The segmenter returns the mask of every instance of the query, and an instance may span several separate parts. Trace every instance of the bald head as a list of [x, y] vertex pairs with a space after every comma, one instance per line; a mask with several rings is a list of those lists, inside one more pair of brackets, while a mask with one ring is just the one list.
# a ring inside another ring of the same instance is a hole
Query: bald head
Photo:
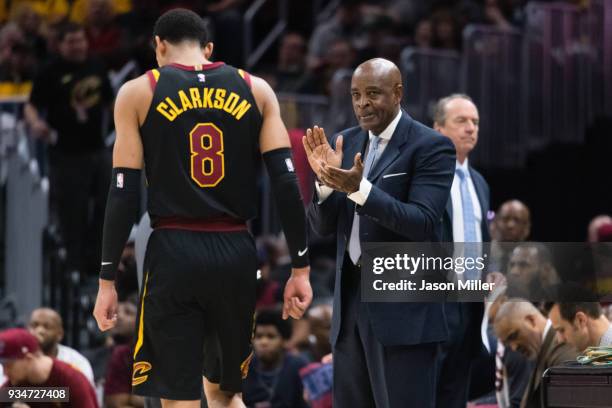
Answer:
[[535, 359], [539, 352], [542, 342], [542, 337], [546, 324], [546, 320], [535, 306], [524, 299], [516, 298], [511, 298], [503, 303], [497, 312], [494, 321], [494, 328], [498, 339], [508, 347], [522, 354], [529, 359]]
[[365, 74], [369, 75], [373, 75], [377, 77], [382, 78], [386, 81], [389, 81], [392, 85], [401, 84], [402, 80], [401, 77], [401, 73], [398, 67], [392, 62], [386, 59], [380, 58], [374, 58], [364, 62], [357, 67], [353, 75], [361, 75]]
[[37, 339], [44, 354], [56, 357], [57, 353], [57, 346], [64, 336], [62, 317], [54, 310], [49, 308], [38, 308], [32, 312], [28, 326], [29, 330]]
[[367, 61], [358, 66], [353, 75], [351, 85], [351, 91], [353, 107], [357, 118], [362, 128], [377, 135], [384, 131], [398, 114], [400, 110], [400, 103], [403, 95], [402, 78], [399, 68], [391, 61], [380, 58], [375, 58]]
[[503, 321], [520, 320], [531, 314], [532, 315], [540, 314], [539, 310], [530, 302], [519, 298], [511, 298], [513, 299], [506, 300], [499, 308], [495, 317], [494, 324], [496, 325]]
[[500, 207], [497, 215], [495, 219], [496, 226], [499, 233], [499, 240], [503, 242], [520, 242], [526, 240], [530, 233], [530, 229], [531, 225], [529, 208], [522, 202], [514, 199], [504, 202]]

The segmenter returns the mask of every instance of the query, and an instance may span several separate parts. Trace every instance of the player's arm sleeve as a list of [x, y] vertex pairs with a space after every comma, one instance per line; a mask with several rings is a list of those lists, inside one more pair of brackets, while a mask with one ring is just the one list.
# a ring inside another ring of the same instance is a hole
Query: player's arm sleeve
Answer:
[[270, 179], [277, 209], [290, 252], [293, 268], [305, 267], [309, 265], [305, 211], [298, 184], [298, 180], [294, 168], [290, 148], [278, 148], [264, 153], [263, 157]]
[[128, 168], [113, 168], [112, 178], [107, 200], [103, 230], [100, 278], [107, 280], [115, 280], [117, 268], [121, 257], [122, 252], [134, 224], [138, 219], [138, 215], [141, 186], [141, 170]]

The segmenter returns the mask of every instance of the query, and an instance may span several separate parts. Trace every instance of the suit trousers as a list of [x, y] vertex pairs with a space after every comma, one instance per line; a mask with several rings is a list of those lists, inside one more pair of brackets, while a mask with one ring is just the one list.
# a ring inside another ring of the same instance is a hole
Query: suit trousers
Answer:
[[361, 303], [360, 269], [353, 264], [345, 253], [341, 284], [341, 324], [338, 338], [333, 348], [333, 407], [338, 408], [435, 408], [436, 376], [436, 360], [440, 343], [429, 343], [413, 345], [401, 345], [385, 346], [378, 341], [372, 329], [366, 303]]

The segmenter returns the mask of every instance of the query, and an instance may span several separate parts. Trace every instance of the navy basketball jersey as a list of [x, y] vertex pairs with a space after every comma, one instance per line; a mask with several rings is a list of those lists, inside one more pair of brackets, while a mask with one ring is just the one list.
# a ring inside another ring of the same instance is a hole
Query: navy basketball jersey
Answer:
[[154, 223], [157, 218], [174, 217], [192, 219], [209, 219], [228, 217], [246, 221], [256, 216], [257, 174], [259, 158], [259, 136], [262, 123], [262, 117], [251, 91], [249, 74], [218, 61], [209, 65], [189, 66], [174, 64], [146, 72], [154, 89], [152, 104], [140, 129], [143, 144], [148, 196], [148, 210]]

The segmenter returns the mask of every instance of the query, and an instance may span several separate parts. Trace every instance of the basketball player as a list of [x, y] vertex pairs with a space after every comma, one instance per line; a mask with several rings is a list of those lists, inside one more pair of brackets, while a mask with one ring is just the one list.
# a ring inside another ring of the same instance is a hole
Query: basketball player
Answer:
[[240, 397], [242, 379], [248, 369], [251, 352], [257, 262], [255, 246], [245, 222], [256, 215], [257, 156], [261, 153], [271, 180], [278, 210], [292, 258], [292, 275], [285, 287], [283, 317], [300, 318], [312, 299], [305, 216], [291, 157], [289, 138], [280, 116], [278, 101], [269, 85], [261, 79], [220, 62], [211, 63], [208, 59], [212, 51], [204, 24], [198, 14], [182, 9], [174, 9], [161, 16], [154, 26], [155, 50], [159, 68], [125, 84], [118, 92], [115, 108], [116, 139], [113, 156], [113, 171], [106, 212], [99, 288], [94, 314], [100, 330], [109, 330], [116, 322], [117, 297], [114, 282], [120, 255], [137, 212], [141, 170], [144, 165], [148, 192], [148, 210], [154, 230], [149, 241], [145, 263], [145, 278], [139, 308], [132, 383], [134, 394], [161, 398], [163, 407], [199, 407], [203, 382], [209, 407], [245, 407]]

